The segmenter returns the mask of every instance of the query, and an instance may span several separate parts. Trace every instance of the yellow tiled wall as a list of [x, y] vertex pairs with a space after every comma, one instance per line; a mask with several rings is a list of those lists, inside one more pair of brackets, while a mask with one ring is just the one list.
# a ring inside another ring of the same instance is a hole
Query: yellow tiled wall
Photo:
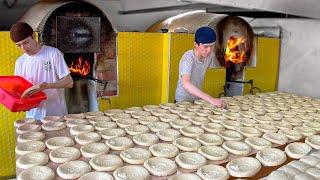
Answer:
[[[256, 47], [257, 58], [256, 67], [251, 67], [245, 68], [244, 76], [246, 81], [247, 80], [253, 79], [254, 86], [259, 88], [263, 92], [268, 92], [277, 90], [277, 86], [279, 66], [280, 43], [280, 39], [276, 38], [272, 38], [258, 37], [257, 40], [257, 49]], [[244, 94], [249, 94], [250, 89], [250, 85], [246, 84], [244, 90]]]
[[[161, 103], [162, 92], [163, 50], [163, 34], [159, 33], [147, 33], [125, 32], [118, 32], [118, 56], [119, 88], [119, 96], [110, 98], [111, 100], [112, 108], [121, 108], [121, 109], [133, 106], [141, 106], [149, 104], [157, 104]], [[100, 109], [103, 110], [109, 108], [105, 101], [100, 100]]]
[[[26, 113], [12, 113], [5, 108], [0, 104], [0, 177], [3, 177], [15, 175], [15, 140], [14, 127], [13, 122], [18, 119], [24, 118]], [[15, 61], [21, 54], [21, 52], [10, 39], [9, 32], [0, 32], [0, 76], [7, 75], [14, 75], [14, 70]]]

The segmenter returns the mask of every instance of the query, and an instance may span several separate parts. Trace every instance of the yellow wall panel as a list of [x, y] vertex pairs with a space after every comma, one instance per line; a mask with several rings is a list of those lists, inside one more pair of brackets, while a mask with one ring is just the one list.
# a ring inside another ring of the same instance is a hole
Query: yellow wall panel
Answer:
[[[26, 113], [13, 113], [6, 109], [4, 106], [0, 105], [0, 163], [1, 161], [0, 170], [0, 177], [10, 176], [15, 175], [15, 140], [14, 127], [13, 122], [18, 119], [24, 118]], [[14, 73], [14, 68], [16, 59], [23, 53], [15, 45], [11, 40], [9, 32], [0, 32], [0, 76], [13, 75]]]
[[[119, 96], [110, 98], [111, 100], [112, 108], [121, 108], [121, 109], [133, 106], [141, 106], [149, 104], [161, 104], [162, 91], [163, 51], [163, 34], [159, 33], [147, 33], [125, 32], [118, 32], [118, 61], [119, 83]], [[102, 111], [108, 108], [105, 102], [102, 102], [100, 108]]]
[[[280, 39], [273, 38], [257, 37], [257, 60], [256, 67], [249, 67], [245, 69], [245, 80], [253, 79], [254, 86], [259, 88], [263, 92], [268, 92], [277, 90], [277, 84], [279, 67]], [[249, 94], [250, 85], [245, 85], [244, 94]]]

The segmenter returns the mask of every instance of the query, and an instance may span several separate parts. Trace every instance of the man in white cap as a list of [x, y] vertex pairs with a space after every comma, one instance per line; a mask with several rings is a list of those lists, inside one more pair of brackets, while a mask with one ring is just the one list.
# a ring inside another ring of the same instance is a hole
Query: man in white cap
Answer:
[[207, 69], [213, 65], [213, 54], [214, 44], [216, 40], [216, 34], [213, 29], [207, 26], [198, 28], [195, 35], [194, 49], [185, 52], [180, 61], [179, 68], [179, 77], [175, 97], [176, 102], [185, 101], [193, 102], [193, 101], [198, 99], [202, 99], [206, 101], [215, 106], [223, 108], [226, 104], [223, 100], [214, 98], [209, 95], [201, 90], [203, 83], [205, 75]]

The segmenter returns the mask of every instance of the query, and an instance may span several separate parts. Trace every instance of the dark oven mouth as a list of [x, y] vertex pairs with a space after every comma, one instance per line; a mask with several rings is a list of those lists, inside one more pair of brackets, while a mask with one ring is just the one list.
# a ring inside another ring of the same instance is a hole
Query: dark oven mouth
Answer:
[[94, 53], [65, 53], [64, 56], [66, 63], [71, 73], [72, 78], [75, 80], [83, 79], [87, 79], [93, 76], [93, 69], [94, 57]]

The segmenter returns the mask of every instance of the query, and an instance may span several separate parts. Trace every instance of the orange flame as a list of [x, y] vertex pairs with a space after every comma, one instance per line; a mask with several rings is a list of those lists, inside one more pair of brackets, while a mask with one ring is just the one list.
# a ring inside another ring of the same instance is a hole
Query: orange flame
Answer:
[[244, 43], [246, 42], [246, 39], [242, 38], [244, 37], [237, 38], [233, 36], [232, 36], [228, 39], [227, 43], [227, 47], [225, 52], [225, 56], [224, 57], [225, 61], [230, 61], [233, 63], [238, 64], [243, 62], [246, 60], [245, 49], [246, 48], [242, 48], [242, 50], [240, 50], [240, 45], [243, 44], [242, 46], [245, 47]]
[[75, 64], [73, 61], [69, 68], [71, 72], [79, 74], [83, 76], [86, 76], [90, 71], [90, 66], [89, 62], [85, 60], [80, 56], [77, 60]]

